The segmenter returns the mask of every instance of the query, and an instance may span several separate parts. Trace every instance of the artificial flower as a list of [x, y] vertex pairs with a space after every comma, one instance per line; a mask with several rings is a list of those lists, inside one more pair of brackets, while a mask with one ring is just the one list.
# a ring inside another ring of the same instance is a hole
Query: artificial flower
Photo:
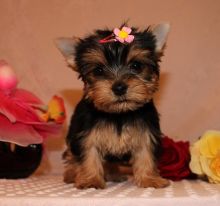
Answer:
[[190, 170], [191, 168], [192, 172], [198, 175], [207, 177], [209, 182], [214, 183], [220, 183], [220, 132], [218, 131], [211, 131], [213, 130], [205, 132], [200, 139], [193, 144], [190, 149], [191, 155]]
[[40, 99], [30, 92], [23, 89], [17, 89], [17, 80], [15, 75], [11, 67], [5, 61], [1, 60], [0, 63], [0, 121], [0, 141], [9, 142], [17, 144], [23, 146], [27, 146], [30, 144], [37, 144], [42, 143], [45, 138], [51, 135], [55, 135], [59, 132], [61, 128], [61, 124], [57, 124], [57, 122], [53, 121], [47, 122], [43, 121], [40, 114], [43, 112], [41, 108], [45, 108], [46, 107]]
[[66, 117], [65, 114], [65, 109], [63, 99], [55, 95], [54, 95], [52, 99], [49, 102], [46, 111], [42, 116], [43, 120], [49, 122], [47, 121], [53, 120], [57, 123], [63, 123]]
[[130, 35], [130, 34], [132, 30], [131, 28], [127, 27], [124, 26], [121, 30], [117, 28], [114, 29], [115, 38], [120, 42], [123, 43], [125, 42], [130, 43], [134, 40], [134, 35]]
[[158, 168], [161, 176], [175, 181], [190, 177], [191, 176], [191, 172], [189, 168], [190, 155], [189, 150], [189, 142], [178, 141], [176, 142], [171, 139], [167, 137], [163, 137], [162, 140], [162, 153], [159, 159], [158, 164]]

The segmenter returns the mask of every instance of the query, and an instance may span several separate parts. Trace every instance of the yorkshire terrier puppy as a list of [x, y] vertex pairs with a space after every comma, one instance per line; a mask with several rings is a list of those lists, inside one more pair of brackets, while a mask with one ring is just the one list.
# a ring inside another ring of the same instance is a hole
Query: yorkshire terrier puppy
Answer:
[[76, 188], [105, 188], [105, 180], [121, 180], [118, 171], [118, 167], [112, 167], [114, 163], [118, 165], [126, 163], [131, 165], [134, 181], [138, 187], [149, 187], [162, 188], [169, 184], [168, 180], [161, 178], [157, 169], [157, 158], [161, 148], [160, 143], [162, 134], [160, 129], [159, 120], [159, 116], [152, 99], [154, 94], [158, 89], [159, 73], [159, 64], [163, 51], [169, 30], [169, 24], [160, 24], [153, 27], [149, 27], [142, 31], [136, 28], [129, 28], [124, 24], [120, 29], [108, 30], [97, 30], [92, 34], [82, 39], [76, 38], [59, 38], [56, 42], [58, 47], [66, 59], [69, 65], [78, 73], [84, 84], [84, 92], [81, 100], [76, 107], [70, 125], [68, 134], [66, 139], [68, 148], [64, 155], [66, 162], [66, 170], [64, 174], [64, 181], [68, 183], [75, 183]]

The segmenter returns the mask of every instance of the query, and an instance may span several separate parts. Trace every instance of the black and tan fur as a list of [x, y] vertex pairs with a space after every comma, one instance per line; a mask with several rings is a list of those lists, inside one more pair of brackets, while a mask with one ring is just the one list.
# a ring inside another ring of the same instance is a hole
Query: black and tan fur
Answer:
[[78, 104], [72, 117], [67, 138], [67, 144], [68, 148], [64, 155], [66, 162], [66, 170], [64, 174], [64, 181], [68, 183], [75, 183], [76, 188], [87, 188], [91, 187], [100, 188], [105, 188], [105, 180], [114, 180], [119, 181], [125, 179], [119, 175], [120, 169], [120, 165], [131, 165], [135, 183], [141, 187], [151, 187], [160, 188], [168, 185], [168, 181], [160, 177], [158, 173], [156, 164], [158, 155], [160, 151], [160, 142], [161, 134], [158, 114], [152, 99], [154, 94], [158, 90], [159, 72], [159, 62], [162, 55], [164, 46], [169, 28], [169, 24], [162, 24], [153, 28], [151, 27], [142, 31], [132, 28], [132, 33], [135, 37], [134, 41], [129, 44], [124, 44], [117, 42], [99, 43], [100, 40], [112, 34], [111, 30], [98, 30], [83, 39], [71, 38], [61, 38], [57, 40], [58, 47], [66, 58], [69, 65], [75, 69], [84, 83], [84, 94], [81, 100]]

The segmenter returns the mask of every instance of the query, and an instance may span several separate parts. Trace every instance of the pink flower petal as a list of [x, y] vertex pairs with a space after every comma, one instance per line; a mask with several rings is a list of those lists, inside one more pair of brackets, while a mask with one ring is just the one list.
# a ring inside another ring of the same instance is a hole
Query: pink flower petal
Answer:
[[116, 36], [118, 36], [120, 31], [118, 28], [115, 28], [114, 31], [113, 31]]
[[13, 92], [13, 96], [19, 99], [22, 99], [24, 102], [32, 104], [37, 104], [41, 105], [43, 104], [41, 100], [32, 93], [26, 90], [22, 89], [17, 89]]
[[30, 104], [26, 103], [22, 98], [17, 98], [12, 95], [6, 95], [2, 92], [0, 92], [0, 100], [1, 98], [0, 107], [0, 113], [4, 115], [13, 122], [17, 121], [25, 123], [32, 122], [39, 122], [40, 120], [40, 119], [36, 111], [36, 110], [33, 109]]
[[8, 118], [1, 114], [0, 115], [0, 141], [2, 141], [14, 143], [23, 146], [27, 146], [30, 144], [38, 144], [43, 142], [43, 140], [49, 136], [58, 136], [59, 132], [61, 132], [61, 128], [62, 126], [53, 122], [49, 123], [45, 123], [33, 124], [26, 124], [18, 122], [12, 123]]
[[124, 39], [119, 37], [115, 37], [119, 42], [124, 43]]
[[132, 35], [128, 35], [127, 39], [126, 37], [125, 40], [126, 42], [130, 43], [134, 40], [134, 36]]
[[42, 105], [40, 100], [32, 94], [24, 90], [17, 90], [9, 94], [6, 94], [0, 91], [0, 100], [1, 98], [0, 105], [0, 141], [4, 141], [11, 142], [21, 145], [25, 146], [29, 144], [40, 143], [47, 137], [53, 135], [57, 135], [61, 130], [61, 124], [57, 124], [54, 122], [45, 122], [39, 117], [38, 110], [31, 106], [34, 104], [38, 106]]
[[130, 34], [132, 30], [130, 30], [132, 29], [128, 27], [124, 27], [123, 26], [122, 31], [124, 31], [129, 34]]
[[35, 144], [42, 143], [43, 139], [43, 138], [40, 133], [37, 132], [31, 125], [27, 125], [20, 123], [12, 123], [4, 116], [0, 114], [0, 141], [10, 142], [23, 146], [27, 146], [30, 144]]

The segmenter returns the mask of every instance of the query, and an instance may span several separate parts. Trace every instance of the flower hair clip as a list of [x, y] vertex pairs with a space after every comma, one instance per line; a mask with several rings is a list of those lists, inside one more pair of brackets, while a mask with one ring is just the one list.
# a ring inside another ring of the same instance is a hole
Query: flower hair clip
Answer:
[[126, 26], [122, 27], [122, 29], [116, 28], [113, 30], [113, 34], [110, 35], [100, 40], [99, 42], [102, 43], [114, 42], [118, 41], [122, 43], [131, 43], [134, 39], [134, 35], [131, 35], [132, 29], [128, 27], [124, 27]]

